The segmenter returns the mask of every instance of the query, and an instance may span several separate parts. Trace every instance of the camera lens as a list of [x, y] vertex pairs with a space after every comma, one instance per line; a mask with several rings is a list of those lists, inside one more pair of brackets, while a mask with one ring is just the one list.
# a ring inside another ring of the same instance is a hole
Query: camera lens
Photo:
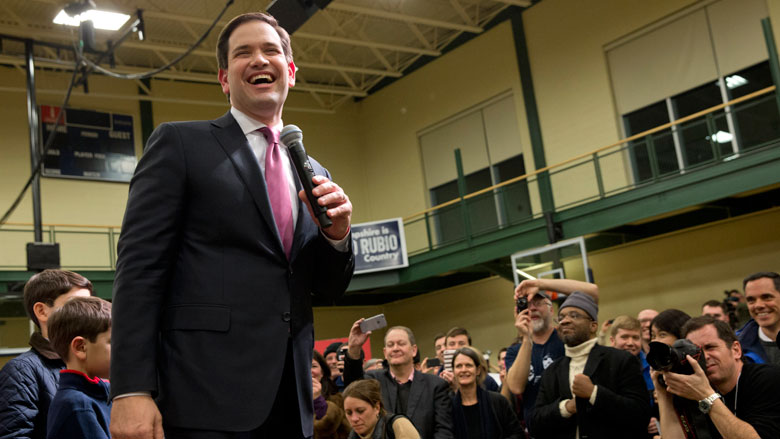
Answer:
[[526, 297], [522, 296], [517, 299], [516, 304], [516, 309], [518, 313], [519, 313], [527, 309], [528, 304], [528, 300]]

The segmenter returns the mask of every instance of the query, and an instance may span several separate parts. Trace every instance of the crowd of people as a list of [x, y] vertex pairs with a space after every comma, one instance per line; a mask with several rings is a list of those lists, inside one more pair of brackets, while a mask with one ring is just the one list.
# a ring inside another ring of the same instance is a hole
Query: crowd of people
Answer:
[[[515, 300], [527, 307], [515, 310], [516, 341], [498, 353], [498, 380], [491, 380], [488, 358], [479, 351], [466, 328], [456, 327], [434, 337], [435, 358], [420, 360], [416, 337], [409, 327], [393, 326], [385, 331], [383, 357], [365, 361], [363, 346], [372, 332], [363, 332], [359, 319], [350, 327], [347, 343], [331, 343], [323, 353], [312, 351], [311, 374], [314, 439], [374, 438], [541, 438], [652, 438], [675, 439], [698, 437], [751, 438], [780, 437], [780, 402], [774, 397], [780, 389], [780, 359], [777, 336], [780, 326], [780, 274], [763, 271], [746, 277], [743, 283], [744, 294], [729, 292], [728, 300], [704, 302], [700, 316], [693, 317], [680, 309], [641, 310], [636, 317], [622, 314], [599, 325], [599, 293], [596, 284], [564, 279], [523, 280], [514, 291]], [[25, 285], [24, 304], [37, 329], [30, 338], [32, 349], [7, 363], [0, 372], [0, 395], [6, 403], [0, 409], [0, 438], [20, 437], [31, 438], [110, 437], [111, 398], [109, 389], [111, 330], [111, 303], [93, 296], [92, 284], [80, 274], [61, 270], [47, 270], [33, 276]], [[750, 316], [745, 323], [734, 321], [743, 303]], [[552, 297], [564, 297], [556, 308]]]

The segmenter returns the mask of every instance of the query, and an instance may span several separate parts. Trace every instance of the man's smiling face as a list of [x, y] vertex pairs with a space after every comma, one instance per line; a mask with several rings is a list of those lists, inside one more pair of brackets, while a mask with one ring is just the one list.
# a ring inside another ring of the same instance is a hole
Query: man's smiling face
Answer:
[[278, 124], [281, 119], [282, 109], [290, 87], [295, 84], [295, 68], [292, 62], [288, 63], [283, 50], [280, 36], [272, 26], [259, 20], [251, 20], [240, 25], [231, 34], [228, 41], [228, 69], [220, 69], [218, 76], [223, 92], [230, 95], [231, 105], [253, 118], [270, 126]]
[[417, 352], [417, 346], [411, 344], [408, 335], [405, 331], [398, 329], [393, 329], [386, 334], [385, 339], [385, 346], [383, 350], [385, 357], [390, 365], [400, 365], [411, 364]]

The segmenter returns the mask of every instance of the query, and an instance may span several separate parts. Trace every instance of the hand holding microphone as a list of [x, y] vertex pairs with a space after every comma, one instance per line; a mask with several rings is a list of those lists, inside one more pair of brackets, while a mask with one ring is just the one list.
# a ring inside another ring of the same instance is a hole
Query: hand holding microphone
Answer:
[[303, 145], [302, 138], [302, 131], [296, 125], [288, 125], [283, 128], [280, 138], [281, 142], [286, 145], [290, 154], [294, 167], [304, 189], [299, 195], [302, 200], [306, 201], [312, 215], [327, 236], [332, 239], [343, 239], [349, 231], [352, 210], [352, 206], [348, 197], [338, 185], [323, 176], [315, 175]]

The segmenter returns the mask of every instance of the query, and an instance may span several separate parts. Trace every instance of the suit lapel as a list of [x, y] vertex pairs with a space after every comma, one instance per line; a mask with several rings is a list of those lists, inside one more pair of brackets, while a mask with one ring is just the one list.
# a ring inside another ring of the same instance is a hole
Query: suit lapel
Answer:
[[407, 412], [406, 414], [409, 418], [413, 414], [420, 399], [424, 391], [425, 386], [423, 380], [421, 372], [414, 370], [413, 378], [410, 390], [409, 397], [407, 404]]
[[277, 254], [285, 258], [282, 244], [276, 227], [267, 193], [267, 188], [255, 156], [248, 144], [246, 137], [232, 115], [228, 112], [224, 116], [212, 121], [212, 133], [233, 164], [247, 189], [251, 195], [258, 210], [265, 221], [276, 241]]
[[595, 344], [588, 357], [583, 373], [592, 379], [593, 379], [593, 375], [605, 354], [607, 349], [597, 344]]
[[397, 396], [397, 392], [398, 386], [393, 384], [395, 384], [395, 380], [390, 373], [388, 369], [383, 372], [387, 375], [387, 380], [384, 380], [387, 384], [383, 390], [387, 396], [388, 407], [385, 409], [393, 413], [395, 411]]
[[[290, 261], [294, 260], [303, 244], [304, 230], [306, 219], [310, 215], [307, 206], [296, 195], [296, 199], [298, 202], [298, 215], [294, 230], [293, 240], [290, 255]], [[297, 175], [295, 168], [291, 162], [293, 178], [296, 186], [296, 194], [303, 189], [302, 185]]]
[[563, 357], [557, 372], [558, 374], [558, 382], [560, 386], [560, 395], [562, 399], [568, 399], [572, 398], [571, 390], [569, 385], [569, 381], [570, 357]]

